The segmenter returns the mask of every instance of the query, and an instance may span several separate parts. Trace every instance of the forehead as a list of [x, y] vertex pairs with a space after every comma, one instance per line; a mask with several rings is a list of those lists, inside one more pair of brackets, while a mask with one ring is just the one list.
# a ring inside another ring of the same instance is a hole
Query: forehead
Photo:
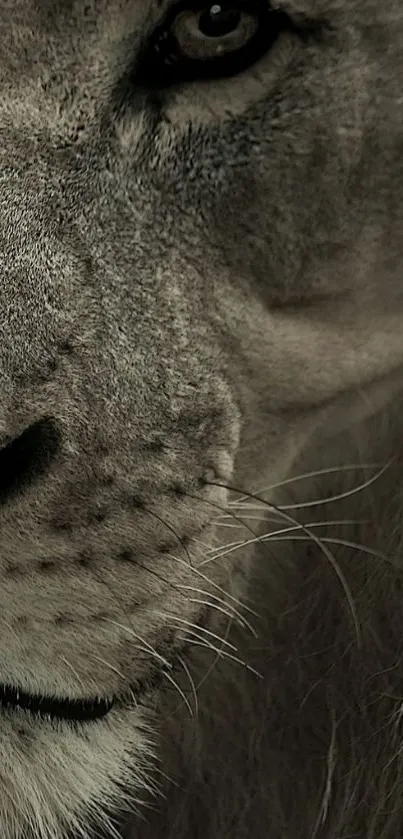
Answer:
[[136, 55], [137, 46], [149, 26], [153, 26], [153, 18], [160, 14], [160, 0], [0, 0], [0, 85], [1, 89], [0, 108], [0, 131], [9, 126], [17, 130], [29, 124], [35, 133], [35, 123], [44, 127], [54, 125], [61, 102], [66, 119], [74, 119], [73, 114], [85, 121], [93, 116], [92, 109], [101, 108], [116, 81]]
[[67, 62], [69, 56], [79, 58], [84, 45], [113, 43], [125, 34], [135, 34], [142, 26], [148, 14], [152, 14], [153, 8], [158, 8], [158, 0], [91, 0], [87, 3], [82, 0], [0, 0], [0, 24], [2, 36], [0, 40], [0, 56], [1, 66], [7, 65], [7, 58], [15, 68], [39, 68], [43, 59], [63, 59]]

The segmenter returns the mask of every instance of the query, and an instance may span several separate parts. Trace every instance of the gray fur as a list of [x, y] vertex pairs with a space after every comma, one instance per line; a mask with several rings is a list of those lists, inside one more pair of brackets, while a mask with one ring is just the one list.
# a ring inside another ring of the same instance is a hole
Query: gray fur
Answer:
[[[67, 830], [86, 836], [90, 819], [112, 830], [106, 810], [135, 809], [126, 833], [133, 839], [261, 839], [394, 839], [402, 835], [401, 703], [403, 698], [401, 581], [403, 345], [402, 335], [403, 13], [399, 0], [275, 0], [300, 23], [309, 18], [322, 26], [303, 41], [285, 33], [258, 64], [237, 78], [183, 87], [150, 97], [141, 87], [122, 84], [168, 0], [0, 0], [0, 382], [0, 446], [46, 416], [57, 433], [59, 448], [48, 461], [38, 436], [37, 469], [26, 486], [0, 496], [0, 679], [31, 691], [68, 697], [120, 695], [125, 701], [103, 720], [84, 729], [32, 718], [26, 711], [0, 713], [0, 835], [5, 839], [62, 839]], [[217, 647], [210, 631], [234, 644], [249, 668], [217, 656], [212, 646], [187, 651], [173, 677], [189, 703], [194, 702], [191, 680], [198, 686], [198, 713], [192, 719], [171, 680], [137, 706], [130, 691], [161, 655], [168, 656], [202, 615], [201, 599], [212, 604], [206, 626], [194, 632]], [[292, 505], [350, 492], [342, 501], [288, 510], [309, 528], [293, 532], [306, 540], [262, 541], [215, 558], [208, 549], [293, 526], [266, 506], [266, 520], [221, 518], [237, 495], [217, 483]], [[287, 478], [339, 466], [339, 470], [262, 493]], [[236, 611], [256, 624], [257, 639], [241, 626]], [[364, 490], [356, 489], [386, 463], [390, 466]]]

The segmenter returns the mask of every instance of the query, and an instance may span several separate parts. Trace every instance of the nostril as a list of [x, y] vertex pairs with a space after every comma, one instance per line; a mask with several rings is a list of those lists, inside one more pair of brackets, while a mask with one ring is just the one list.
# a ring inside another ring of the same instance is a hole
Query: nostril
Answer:
[[59, 448], [61, 440], [61, 435], [53, 418], [46, 417], [34, 423], [17, 437], [0, 449], [0, 505], [4, 503], [32, 483], [47, 471]]

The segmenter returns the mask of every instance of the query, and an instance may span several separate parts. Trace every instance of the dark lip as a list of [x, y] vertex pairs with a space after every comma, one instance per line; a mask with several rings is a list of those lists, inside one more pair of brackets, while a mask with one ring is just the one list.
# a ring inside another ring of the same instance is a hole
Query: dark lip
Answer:
[[[162, 665], [151, 667], [147, 675], [142, 679], [130, 685], [130, 694], [123, 695], [110, 698], [98, 697], [87, 699], [73, 699], [39, 695], [27, 692], [18, 687], [8, 684], [0, 684], [0, 708], [22, 709], [47, 720], [56, 719], [64, 721], [83, 723], [93, 722], [104, 718], [114, 707], [118, 709], [126, 708], [142, 700], [148, 695], [155, 692], [160, 686], [166, 672], [171, 672], [178, 664], [177, 655], [182, 651], [192, 646], [191, 641], [171, 646], [166, 659], [168, 666]], [[195, 625], [204, 626], [208, 609], [202, 611]], [[167, 652], [166, 647], [170, 646], [166, 640], [161, 646], [161, 652]]]
[[90, 723], [104, 718], [114, 706], [118, 709], [127, 708], [158, 689], [168, 668], [164, 666], [152, 668], [145, 679], [130, 686], [130, 696], [125, 696], [109, 698], [75, 699], [62, 698], [29, 693], [13, 685], [5, 684], [0, 684], [0, 708], [6, 708], [16, 710], [21, 709], [48, 721], [53, 719], [78, 723]]
[[82, 722], [90, 722], [100, 719], [108, 714], [114, 704], [114, 700], [98, 697], [91, 699], [73, 699], [52, 697], [32, 694], [12, 685], [0, 684], [0, 707], [26, 710], [41, 717]]
[[[13, 685], [5, 684], [0, 684], [0, 708], [22, 709], [47, 720], [52, 719], [83, 723], [93, 722], [101, 719], [107, 715], [113, 707], [119, 709], [126, 708], [138, 702], [147, 695], [155, 691], [160, 685], [166, 672], [170, 672], [170, 668], [163, 666], [152, 667], [145, 678], [130, 685], [130, 694], [109, 698], [96, 697], [89, 699], [72, 699], [34, 694], [25, 691]], [[179, 650], [175, 649], [171, 658], [171, 668], [175, 662], [175, 655]]]

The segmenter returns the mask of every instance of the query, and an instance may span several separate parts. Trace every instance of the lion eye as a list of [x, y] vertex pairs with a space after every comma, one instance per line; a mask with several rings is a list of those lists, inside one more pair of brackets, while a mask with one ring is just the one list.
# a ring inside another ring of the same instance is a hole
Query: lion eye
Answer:
[[255, 36], [259, 28], [259, 17], [255, 14], [242, 11], [234, 5], [231, 7], [226, 4], [215, 4], [200, 11], [187, 10], [178, 14], [172, 25], [171, 30], [181, 57], [198, 61], [207, 61], [233, 53], [245, 47]]
[[284, 14], [270, 8], [266, 0], [223, 0], [213, 3], [202, 0], [185, 0], [178, 5], [173, 7], [151, 37], [140, 65], [141, 78], [146, 82], [164, 87], [175, 82], [234, 75], [245, 70], [259, 59], [273, 44], [286, 24]]

